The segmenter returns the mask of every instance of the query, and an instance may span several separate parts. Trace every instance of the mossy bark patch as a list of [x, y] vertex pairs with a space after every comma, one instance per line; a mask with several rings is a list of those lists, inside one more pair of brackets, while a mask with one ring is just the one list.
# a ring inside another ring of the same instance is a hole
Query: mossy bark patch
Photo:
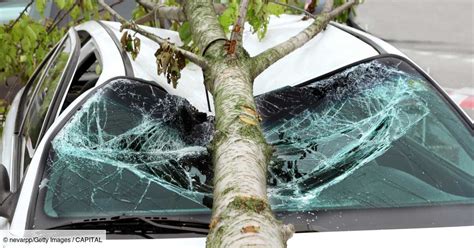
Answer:
[[229, 205], [229, 207], [236, 209], [247, 211], [250, 211], [259, 214], [268, 209], [269, 209], [269, 205], [267, 201], [263, 199], [251, 196], [237, 196]]

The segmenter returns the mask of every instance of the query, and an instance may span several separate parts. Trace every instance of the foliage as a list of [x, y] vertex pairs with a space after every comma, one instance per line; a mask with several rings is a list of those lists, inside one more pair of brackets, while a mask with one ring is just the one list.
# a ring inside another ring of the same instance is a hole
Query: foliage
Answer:
[[[52, 4], [56, 5], [59, 10], [56, 16], [52, 17], [44, 16], [44, 11], [48, 2], [47, 0], [36, 0], [34, 3], [37, 11], [41, 14], [41, 18], [38, 20], [33, 19], [28, 15], [26, 10], [15, 20], [0, 26], [0, 52], [3, 56], [0, 59], [0, 82], [4, 82], [9, 77], [14, 76], [18, 76], [24, 84], [46, 55], [64, 35], [67, 31], [69, 27], [88, 20], [101, 18], [98, 9], [98, 3], [94, 0], [54, 0]], [[72, 20], [65, 25], [59, 25], [67, 16]], [[106, 19], [108, 16], [101, 16]]]
[[155, 54], [157, 66], [157, 71], [158, 75], [163, 73], [166, 75], [168, 83], [171, 83], [175, 89], [177, 86], [178, 80], [181, 76], [180, 72], [185, 66], [185, 57], [181, 53], [176, 51], [171, 48], [171, 44], [167, 43], [161, 45], [159, 49], [158, 49]]
[[122, 48], [126, 51], [131, 53], [133, 61], [134, 60], [135, 60], [140, 50], [141, 44], [140, 38], [133, 36], [126, 31], [123, 34], [120, 41], [121, 41]]
[[8, 109], [8, 105], [6, 101], [2, 99], [0, 99], [0, 137], [1, 137], [3, 129], [3, 123], [6, 117], [6, 114]]
[[6, 114], [7, 109], [7, 105], [8, 105], [6, 101], [2, 99], [0, 99], [0, 116], [4, 115], [5, 114]]
[[[253, 33], [257, 33], [258, 37], [261, 39], [266, 35], [268, 22], [271, 15], [275, 15], [277, 16], [284, 13], [285, 11], [284, 7], [274, 4], [269, 4], [269, 0], [252, 0], [249, 5], [246, 18], [249, 24], [251, 25]], [[237, 18], [239, 13], [239, 1], [235, 0], [231, 0], [228, 5], [228, 8], [224, 12], [219, 18], [219, 22], [226, 32], [230, 32], [230, 26], [232, 26]]]
[[[355, 7], [351, 7], [351, 8], [345, 11], [343, 11], [340, 15], [335, 18], [335, 21], [342, 23], [347, 23], [347, 22], [351, 16], [355, 17], [356, 14]], [[344, 4], [347, 1], [345, 0], [334, 0], [334, 6], [335, 8], [339, 6]], [[359, 0], [359, 5], [361, 2], [362, 4], [364, 0]]]

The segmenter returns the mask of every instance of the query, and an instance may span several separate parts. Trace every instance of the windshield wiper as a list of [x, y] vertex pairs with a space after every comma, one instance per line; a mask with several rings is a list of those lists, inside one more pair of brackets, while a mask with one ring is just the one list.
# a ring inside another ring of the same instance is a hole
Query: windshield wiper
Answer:
[[[121, 216], [106, 218], [88, 219], [81, 221], [76, 221], [61, 225], [52, 227], [47, 229], [64, 229], [75, 230], [79, 229], [96, 230], [105, 230], [109, 234], [140, 234], [140, 230], [143, 233], [154, 233], [158, 234], [163, 233], [169, 233], [174, 231], [185, 232], [189, 232], [207, 235], [209, 231], [209, 223], [192, 221], [186, 220], [187, 221], [172, 219], [155, 217]], [[141, 236], [147, 236], [146, 234]]]

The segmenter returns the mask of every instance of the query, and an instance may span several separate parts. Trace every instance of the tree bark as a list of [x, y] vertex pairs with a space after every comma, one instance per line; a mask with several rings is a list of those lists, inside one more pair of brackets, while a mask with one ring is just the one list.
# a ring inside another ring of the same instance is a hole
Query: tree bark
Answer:
[[253, 86], [252, 65], [249, 55], [239, 45], [236, 51], [236, 56], [230, 55], [226, 52], [226, 47], [227, 40], [215, 14], [211, 1], [201, 0], [185, 1], [184, 7], [185, 13], [190, 22], [194, 40], [211, 63], [204, 71], [206, 84], [214, 98], [216, 124], [216, 132], [212, 141], [214, 176], [213, 209], [209, 235], [207, 241], [207, 247], [286, 247], [286, 242], [293, 232], [292, 226], [285, 226], [276, 220], [268, 203], [266, 181], [267, 165], [272, 152], [263, 135], [253, 96]]
[[253, 95], [253, 78], [251, 74], [248, 59], [242, 59], [243, 55], [239, 53], [239, 59], [226, 59], [210, 67], [213, 71], [213, 86], [212, 93], [215, 99], [216, 133], [213, 142], [214, 186], [214, 198], [211, 228], [207, 242], [207, 247], [286, 247], [286, 242], [293, 232], [292, 227], [287, 227], [278, 222], [273, 215], [268, 201], [266, 184], [267, 166], [272, 152], [263, 135], [260, 126]]
[[[213, 208], [209, 234], [207, 240], [207, 248], [222, 247], [270, 247], [274, 248], [285, 247], [288, 239], [292, 236], [294, 229], [292, 225], [283, 225], [274, 216], [268, 201], [266, 180], [267, 176], [267, 168], [273, 149], [267, 144], [260, 126], [260, 118], [256, 110], [253, 92], [253, 82], [256, 76], [270, 65], [304, 44], [326, 27], [331, 18], [342, 10], [341, 8], [329, 13], [325, 13], [316, 18], [313, 24], [298, 35], [255, 58], [250, 58], [247, 52], [241, 46], [237, 46], [235, 53], [230, 54], [226, 52], [226, 46], [231, 45], [225, 36], [210, 0], [190, 0], [184, 2], [185, 15], [190, 23], [193, 39], [208, 60], [209, 66], [204, 69], [205, 84], [214, 97], [215, 115], [215, 134], [212, 143], [214, 174]], [[343, 9], [355, 3], [351, 0]]]
[[[152, 18], [152, 17], [156, 15], [169, 20], [172, 21], [184, 22], [187, 21], [186, 16], [185, 16], [182, 8], [176, 7], [170, 7], [160, 3], [151, 2], [147, 0], [135, 0], [140, 4], [150, 11], [152, 11], [144, 17], [145, 22]], [[223, 4], [214, 3], [214, 8], [217, 14], [222, 14], [227, 7]]]
[[[213, 47], [219, 48], [227, 39], [223, 30], [218, 21], [218, 19], [213, 6], [212, 1], [208, 0], [190, 0], [188, 1], [184, 1], [183, 5], [184, 12], [190, 24], [193, 40], [203, 55], [205, 55], [208, 49], [215, 43], [221, 43]], [[220, 51], [216, 51], [209, 53], [211, 54], [220, 55]]]
[[183, 12], [182, 8], [176, 7], [171, 7], [163, 5], [163, 4], [151, 2], [146, 0], [136, 0], [136, 1], [150, 11], [150, 15], [152, 16], [156, 15], [157, 17], [166, 19], [174, 21], [182, 22], [186, 21], [186, 17]]

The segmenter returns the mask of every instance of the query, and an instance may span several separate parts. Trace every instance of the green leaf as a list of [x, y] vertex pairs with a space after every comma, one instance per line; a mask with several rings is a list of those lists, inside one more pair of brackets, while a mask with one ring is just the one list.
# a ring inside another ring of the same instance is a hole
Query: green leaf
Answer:
[[17, 50], [16, 46], [11, 46], [7, 52], [4, 54], [8, 54], [11, 57], [15, 57], [17, 56], [18, 48]]
[[65, 3], [64, 9], [68, 9], [72, 7], [75, 3], [76, 0], [66, 0]]
[[[5, 82], [7, 78], [7, 74], [3, 72], [0, 72], [0, 82]], [[0, 129], [0, 133], [1, 135], [1, 131]]]
[[73, 20], [77, 20], [80, 16], [81, 15], [81, 11], [78, 5], [77, 5], [71, 10], [70, 15]]
[[43, 16], [46, 4], [46, 1], [48, 0], [36, 0], [36, 8], [41, 15], [42, 16]]
[[29, 23], [29, 21], [27, 17], [22, 17], [21, 19], [20, 17], [19, 23], [18, 21], [19, 26], [23, 29], [27, 27]]
[[231, 2], [229, 5], [229, 7], [223, 12], [221, 16], [219, 16], [219, 22], [222, 27], [226, 33], [230, 32], [229, 28], [233, 23], [234, 25], [235, 20], [237, 17], [236, 13], [237, 9], [237, 5], [235, 2]]
[[279, 16], [284, 13], [285, 13], [285, 8], [283, 6], [275, 4], [268, 4], [266, 7], [266, 9], [267, 13], [272, 15]]
[[106, 11], [102, 14], [102, 19], [104, 20], [108, 20], [108, 21], [112, 20], [112, 17], [110, 13]]
[[64, 0], [54, 0], [54, 1], [58, 7], [60, 9], [64, 9], [66, 5], [66, 1]]
[[187, 45], [192, 41], [192, 35], [190, 26], [189, 22], [184, 22], [178, 29], [179, 34], [180, 38], [186, 46]]
[[11, 57], [7, 56], [5, 56], [5, 60], [7, 63], [8, 64], [12, 62], [12, 61]]
[[85, 0], [83, 1], [84, 5], [84, 9], [89, 11], [93, 10], [93, 7], [92, 0]]
[[263, 4], [262, 0], [254, 0], [253, 3], [254, 11], [257, 13], [259, 13], [262, 9], [264, 6], [264, 2]]
[[29, 39], [25, 37], [21, 40], [21, 45], [23, 50], [27, 50], [31, 48], [31, 43]]
[[12, 28], [11, 33], [12, 42], [19, 42], [23, 36], [22, 30], [20, 26], [18, 25], [16, 25]]
[[95, 72], [98, 76], [99, 75], [102, 73], [102, 69], [100, 64], [97, 64], [95, 68]]
[[33, 30], [31, 26], [27, 26], [26, 29], [25, 27], [26, 33], [31, 42], [33, 43], [37, 41], [37, 36], [35, 32]]
[[146, 15], [147, 13], [145, 9], [140, 5], [136, 5], [138, 6], [132, 11], [132, 18], [135, 20], [140, 18]]
[[91, 12], [87, 10], [84, 10], [82, 13], [84, 20], [87, 21], [91, 20]]

